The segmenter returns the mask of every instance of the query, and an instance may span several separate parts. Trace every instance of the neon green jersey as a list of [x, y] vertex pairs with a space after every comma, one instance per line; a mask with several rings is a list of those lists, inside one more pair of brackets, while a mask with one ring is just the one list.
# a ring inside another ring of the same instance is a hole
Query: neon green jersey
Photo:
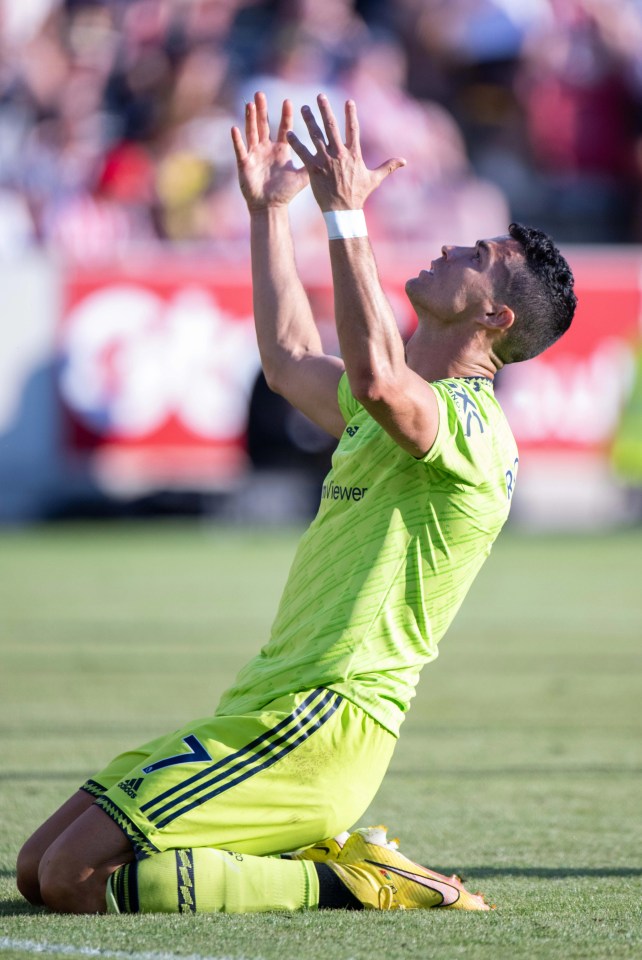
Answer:
[[508, 515], [517, 466], [517, 447], [488, 379], [480, 378], [450, 379], [433, 383], [440, 419], [436, 441], [421, 461], [402, 450], [351, 394], [345, 375], [339, 385], [339, 403], [347, 424], [323, 487], [319, 512], [299, 544], [267, 646], [239, 674], [233, 687], [221, 698], [219, 714], [256, 709], [284, 693], [320, 686], [330, 687], [358, 705], [396, 736], [409, 705], [423, 665], [437, 656], [439, 642], [453, 618]]

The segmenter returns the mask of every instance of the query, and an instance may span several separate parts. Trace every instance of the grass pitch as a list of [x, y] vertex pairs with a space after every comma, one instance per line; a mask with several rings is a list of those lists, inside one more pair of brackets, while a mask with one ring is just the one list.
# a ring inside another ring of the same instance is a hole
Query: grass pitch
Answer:
[[161, 525], [64, 527], [0, 534], [0, 952], [2, 960], [55, 955], [141, 960], [179, 957], [279, 960], [403, 958], [639, 958], [642, 954], [642, 668], [642, 530], [603, 537], [529, 538], [508, 531], [500, 539], [443, 644], [441, 658], [427, 668], [388, 775], [364, 822], [386, 822], [411, 857], [444, 871], [456, 870], [498, 906], [493, 914], [430, 911], [386, 914], [330, 912], [294, 915], [226, 916], [62, 917], [29, 907], [15, 891], [14, 857], [23, 838], [86, 777], [118, 751], [210, 711], [240, 665], [264, 642], [294, 549], [297, 534], [233, 532], [210, 527]]

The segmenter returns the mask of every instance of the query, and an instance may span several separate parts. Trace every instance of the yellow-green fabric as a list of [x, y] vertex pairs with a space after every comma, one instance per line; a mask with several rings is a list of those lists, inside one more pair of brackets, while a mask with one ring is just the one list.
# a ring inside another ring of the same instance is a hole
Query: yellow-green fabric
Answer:
[[517, 469], [517, 448], [506, 419], [494, 395], [492, 382], [484, 378], [450, 379], [432, 383], [439, 409], [439, 430], [431, 451], [420, 461], [401, 449], [352, 395], [345, 375], [341, 380], [337, 397], [347, 424], [323, 486], [318, 514], [300, 542], [267, 645], [242, 669], [231, 689], [221, 698], [218, 715], [252, 710], [285, 692], [321, 685], [341, 693], [397, 736], [424, 664], [436, 658], [439, 644], [508, 515]]
[[635, 359], [634, 378], [631, 392], [627, 402], [624, 407], [614, 440], [612, 452], [612, 461], [616, 472], [624, 481], [632, 486], [638, 487], [642, 486], [642, 345], [638, 349]]
[[334, 691], [318, 688], [283, 696], [260, 710], [232, 716], [211, 716], [188, 724], [182, 730], [120, 755], [82, 787], [127, 835], [139, 860], [172, 848], [214, 847], [245, 854], [272, 855], [307, 847], [324, 837], [338, 835], [359, 820], [371, 802], [385, 774], [397, 740], [364, 711]]
[[270, 911], [298, 911], [317, 907], [319, 900], [319, 880], [313, 863], [266, 857], [255, 857], [218, 849], [200, 848], [192, 849], [170, 850], [120, 868], [109, 880], [106, 900], [108, 913], [252, 913]]

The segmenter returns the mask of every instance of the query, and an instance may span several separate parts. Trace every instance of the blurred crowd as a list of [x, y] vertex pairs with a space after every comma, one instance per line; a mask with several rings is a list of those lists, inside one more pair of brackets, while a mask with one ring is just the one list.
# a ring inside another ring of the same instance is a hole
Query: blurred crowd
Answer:
[[[511, 217], [545, 227], [561, 242], [642, 242], [642, 0], [283, 0], [1, 0], [0, 9], [0, 258], [7, 259], [34, 245], [47, 245], [84, 261], [125, 253], [141, 242], [201, 243], [230, 249], [247, 238], [248, 221], [238, 189], [229, 129], [243, 121], [243, 104], [259, 88], [267, 91], [274, 116], [283, 97], [291, 96], [297, 108], [323, 90], [339, 110], [348, 95], [358, 103], [365, 160], [374, 165], [395, 154], [409, 160], [368, 203], [370, 234], [395, 244], [458, 242], [503, 232]], [[324, 226], [312, 202], [304, 194], [292, 212], [297, 232], [312, 242]]]

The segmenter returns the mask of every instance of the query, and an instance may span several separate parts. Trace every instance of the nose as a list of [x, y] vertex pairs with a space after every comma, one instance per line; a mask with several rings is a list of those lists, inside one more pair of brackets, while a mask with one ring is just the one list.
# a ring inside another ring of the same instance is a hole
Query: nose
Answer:
[[442, 256], [446, 259], [448, 259], [448, 255], [454, 250], [454, 246], [452, 245], [443, 245], [441, 249]]

